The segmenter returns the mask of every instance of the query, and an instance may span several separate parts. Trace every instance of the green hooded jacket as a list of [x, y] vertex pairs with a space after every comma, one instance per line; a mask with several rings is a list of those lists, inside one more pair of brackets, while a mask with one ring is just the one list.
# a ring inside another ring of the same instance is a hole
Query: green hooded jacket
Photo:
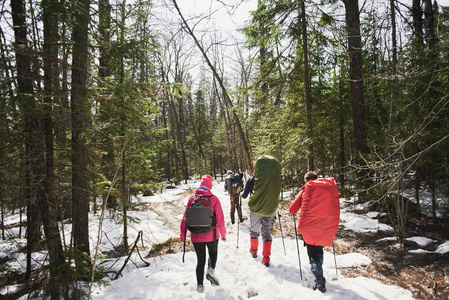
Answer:
[[281, 189], [281, 165], [275, 158], [267, 155], [263, 155], [256, 160], [254, 188], [253, 193], [248, 202], [249, 209], [254, 213], [263, 216], [268, 217], [274, 214], [278, 208], [279, 204], [279, 197]]

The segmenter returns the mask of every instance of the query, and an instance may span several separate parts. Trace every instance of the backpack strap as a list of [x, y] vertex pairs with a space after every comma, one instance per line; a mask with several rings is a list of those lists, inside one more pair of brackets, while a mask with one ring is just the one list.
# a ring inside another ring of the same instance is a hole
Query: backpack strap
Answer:
[[210, 197], [212, 196], [199, 196], [195, 195], [194, 200], [192, 203], [195, 202], [203, 202], [207, 206], [211, 207], [210, 202]]

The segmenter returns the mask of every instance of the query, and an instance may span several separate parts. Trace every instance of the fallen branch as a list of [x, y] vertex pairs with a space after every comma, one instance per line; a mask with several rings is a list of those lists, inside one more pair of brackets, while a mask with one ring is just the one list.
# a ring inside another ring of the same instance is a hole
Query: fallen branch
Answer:
[[114, 279], [115, 281], [119, 277], [126, 266], [132, 254], [137, 247], [137, 252], [138, 252], [140, 257], [147, 265], [147, 266], [150, 265], [150, 264], [144, 261], [140, 255], [139, 251], [138, 250], [137, 245], [140, 238], [142, 238], [143, 234], [143, 232], [141, 231], [139, 231], [138, 235], [131, 250], [128, 255], [122, 267], [116, 275]]

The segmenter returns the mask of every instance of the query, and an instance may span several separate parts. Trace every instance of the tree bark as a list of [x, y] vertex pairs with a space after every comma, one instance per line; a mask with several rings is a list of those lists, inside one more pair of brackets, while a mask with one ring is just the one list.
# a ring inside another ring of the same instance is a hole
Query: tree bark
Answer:
[[216, 70], [209, 59], [205, 51], [199, 42], [192, 30], [187, 23], [182, 14], [177, 4], [176, 0], [172, 0], [175, 7], [182, 20], [183, 24], [185, 25], [184, 29], [191, 35], [209, 67], [223, 92], [223, 96], [227, 104], [230, 108], [232, 112], [234, 121], [237, 127], [244, 149], [246, 157], [246, 165], [247, 171], [251, 172], [253, 168], [252, 165], [252, 161], [250, 156], [248, 144], [245, 137], [243, 130], [238, 117], [233, 107], [233, 105], [229, 95], [224, 85], [224, 84]]
[[[340, 101], [339, 116], [339, 170], [339, 174], [338, 179], [341, 186], [344, 187], [345, 185], [345, 170], [346, 162], [345, 139], [345, 131], [344, 127], [345, 121], [343, 109], [343, 93], [342, 82], [343, 74], [340, 73], [339, 80], [339, 91], [338, 93]], [[341, 68], [340, 71], [341, 73]]]
[[345, 3], [346, 19], [346, 23], [348, 38], [348, 49], [350, 64], [349, 74], [351, 95], [354, 135], [354, 142], [355, 150], [358, 152], [356, 156], [356, 164], [361, 164], [360, 154], [361, 155], [369, 153], [369, 148], [367, 144], [367, 129], [365, 111], [365, 105], [362, 68], [363, 64], [361, 42], [360, 24], [358, 0], [341, 0]]
[[435, 30], [435, 24], [434, 26], [435, 21], [434, 12], [432, 2], [431, 0], [423, 0], [424, 8], [424, 17], [425, 39], [428, 44], [430, 49], [433, 50], [433, 45], [436, 39]]
[[57, 44], [58, 40], [57, 36], [58, 28], [58, 15], [54, 8], [58, 4], [54, 1], [50, 0], [44, 0], [42, 3], [43, 8], [44, 42], [43, 53], [44, 75], [45, 111], [44, 127], [45, 137], [46, 159], [46, 168], [45, 189], [47, 197], [42, 206], [43, 210], [42, 214], [43, 218], [45, 235], [46, 235], [50, 261], [51, 299], [60, 299], [58, 279], [60, 272], [59, 264], [63, 260], [62, 255], [62, 247], [57, 220], [58, 218], [58, 200], [56, 196], [56, 180], [54, 160], [54, 153], [53, 116], [53, 108], [55, 96], [59, 89], [58, 84], [58, 51]]
[[[395, 6], [395, 0], [390, 0], [390, 11], [392, 31], [392, 43], [393, 47], [392, 52], [392, 74], [393, 78], [396, 78], [397, 58], [397, 44], [396, 29]], [[395, 116], [395, 112], [396, 90], [397, 80], [393, 79], [392, 83], [390, 102], [389, 126], [389, 133], [391, 137], [393, 135], [393, 131]]]
[[311, 102], [310, 81], [309, 66], [308, 51], [307, 28], [306, 18], [305, 5], [304, 0], [301, 4], [301, 13], [302, 37], [303, 63], [304, 61], [304, 88], [305, 92], [306, 114], [306, 121], [307, 133], [309, 141], [308, 146], [308, 153], [307, 157], [308, 163], [308, 170], [315, 170], [314, 163], [313, 136], [312, 128], [312, 111]]
[[[111, 6], [108, 0], [99, 0], [99, 28], [100, 42], [99, 55], [100, 53], [99, 62], [99, 79], [107, 84], [108, 78], [111, 74], [112, 70], [110, 66], [109, 55], [110, 43], [111, 11]], [[105, 169], [106, 177], [110, 180], [112, 179], [115, 173], [115, 158], [114, 139], [110, 136], [110, 132], [107, 130], [103, 136], [102, 146], [107, 154], [103, 157], [103, 165]], [[111, 101], [101, 101], [100, 105], [102, 118], [107, 123], [112, 117]]]
[[31, 61], [29, 52], [27, 53], [28, 46], [25, 2], [22, 0], [11, 0], [12, 17], [13, 21], [15, 42], [14, 49], [16, 57], [17, 84], [18, 90], [17, 95], [19, 108], [23, 115], [25, 126], [25, 150], [26, 154], [25, 161], [26, 171], [25, 175], [27, 206], [27, 264], [25, 277], [29, 280], [31, 273], [31, 254], [40, 237], [39, 214], [39, 209], [38, 205], [43, 197], [42, 181], [40, 175], [43, 174], [42, 169], [42, 138], [34, 96], [31, 67]]
[[88, 180], [88, 167], [87, 163], [89, 158], [88, 154], [86, 134], [87, 122], [87, 116], [89, 108], [87, 89], [88, 49], [88, 36], [89, 14], [90, 0], [80, 0], [75, 3], [78, 9], [75, 15], [75, 23], [72, 36], [73, 44], [71, 102], [72, 148], [72, 211], [73, 231], [74, 245], [81, 251], [89, 254], [89, 240], [88, 221], [89, 203]]
[[412, 7], [412, 14], [413, 24], [414, 34], [420, 46], [424, 44], [423, 33], [423, 18], [422, 20], [423, 12], [421, 6], [421, 0], [413, 0]]

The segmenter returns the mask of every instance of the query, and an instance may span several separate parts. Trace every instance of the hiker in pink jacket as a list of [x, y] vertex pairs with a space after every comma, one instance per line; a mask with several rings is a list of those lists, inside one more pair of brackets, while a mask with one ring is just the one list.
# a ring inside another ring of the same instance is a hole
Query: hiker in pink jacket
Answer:
[[186, 211], [198, 197], [204, 196], [207, 198], [214, 215], [215, 222], [212, 227], [212, 231], [198, 234], [191, 233], [191, 240], [195, 249], [197, 260], [196, 272], [197, 280], [197, 291], [201, 293], [204, 291], [204, 287], [203, 283], [204, 277], [204, 270], [206, 259], [206, 246], [208, 250], [209, 259], [206, 277], [211, 283], [214, 286], [218, 286], [219, 282], [214, 273], [217, 259], [218, 249], [218, 242], [220, 238], [224, 241], [226, 240], [226, 232], [223, 211], [219, 199], [211, 193], [212, 185], [212, 177], [209, 175], [204, 175], [200, 184], [200, 187], [196, 190], [195, 195], [189, 198], [180, 227], [181, 231], [180, 238], [183, 242], [186, 237]]

